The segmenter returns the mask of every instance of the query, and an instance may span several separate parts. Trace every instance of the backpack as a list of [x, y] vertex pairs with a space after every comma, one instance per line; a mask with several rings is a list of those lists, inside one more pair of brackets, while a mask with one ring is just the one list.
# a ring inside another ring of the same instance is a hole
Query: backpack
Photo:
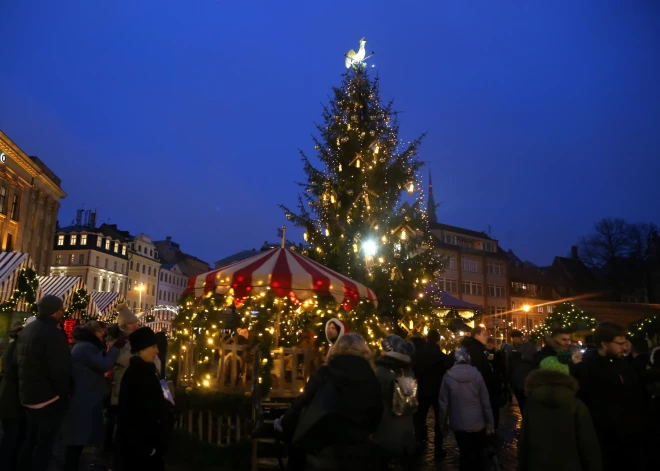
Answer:
[[395, 416], [408, 416], [413, 414], [417, 411], [418, 407], [417, 391], [418, 387], [417, 380], [412, 376], [405, 376], [402, 369], [399, 375], [397, 375], [393, 381], [392, 414]]

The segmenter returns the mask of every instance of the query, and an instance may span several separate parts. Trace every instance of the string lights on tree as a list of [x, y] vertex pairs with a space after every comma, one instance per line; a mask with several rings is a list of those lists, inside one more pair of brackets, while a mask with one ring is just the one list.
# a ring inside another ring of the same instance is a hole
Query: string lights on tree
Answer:
[[25, 299], [26, 310], [28, 313], [35, 314], [37, 313], [37, 300], [36, 298], [39, 285], [38, 277], [33, 269], [29, 268], [22, 268], [19, 272], [17, 279], [17, 283], [16, 288], [8, 300], [0, 304], [0, 312], [6, 313], [14, 311], [21, 299]]
[[594, 330], [597, 322], [595, 318], [590, 315], [571, 302], [564, 302], [554, 306], [552, 314], [548, 315], [543, 322], [531, 333], [530, 338], [532, 341], [537, 342], [550, 335], [553, 329], [560, 328], [566, 329], [573, 332], [580, 331]]

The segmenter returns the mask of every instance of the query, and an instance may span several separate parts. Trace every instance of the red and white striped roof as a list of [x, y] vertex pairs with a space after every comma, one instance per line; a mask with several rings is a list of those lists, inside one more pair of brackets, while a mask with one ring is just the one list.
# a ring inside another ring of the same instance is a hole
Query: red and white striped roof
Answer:
[[[0, 252], [0, 302], [5, 302], [12, 296], [17, 287], [18, 276], [21, 269], [28, 268], [35, 269], [34, 263], [28, 254], [13, 252]], [[26, 309], [24, 297], [21, 299], [15, 309], [17, 311], [25, 311]], [[37, 293], [37, 301], [41, 296], [41, 288]]]
[[120, 293], [112, 292], [92, 292], [90, 295], [90, 303], [88, 311], [92, 317], [97, 317], [103, 320], [108, 317], [114, 312], [115, 308], [119, 303], [124, 302], [124, 298]]
[[294, 296], [299, 300], [306, 300], [315, 295], [322, 296], [331, 296], [347, 310], [353, 309], [361, 299], [367, 299], [377, 305], [377, 297], [371, 289], [293, 251], [285, 248], [276, 248], [201, 275], [189, 278], [188, 292], [194, 292], [198, 298], [211, 291], [224, 294], [233, 288], [233, 295], [239, 299], [252, 295], [258, 295], [270, 289], [277, 297], [287, 297]]
[[[64, 308], [68, 309], [71, 305], [73, 298], [73, 294], [80, 289], [86, 289], [86, 285], [81, 277], [53, 276], [40, 276], [38, 278], [40, 287], [42, 291], [43, 295], [52, 295], [60, 297], [63, 300]], [[79, 318], [79, 313], [74, 313], [73, 318]]]

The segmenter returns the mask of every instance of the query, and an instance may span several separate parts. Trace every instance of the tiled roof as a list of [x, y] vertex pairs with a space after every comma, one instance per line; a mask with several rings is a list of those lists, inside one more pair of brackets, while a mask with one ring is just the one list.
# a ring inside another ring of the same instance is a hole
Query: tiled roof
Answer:
[[481, 239], [494, 240], [484, 232], [480, 232], [449, 225], [440, 223], [436, 223], [429, 226], [432, 231], [436, 230], [443, 231], [447, 231], [467, 236]]

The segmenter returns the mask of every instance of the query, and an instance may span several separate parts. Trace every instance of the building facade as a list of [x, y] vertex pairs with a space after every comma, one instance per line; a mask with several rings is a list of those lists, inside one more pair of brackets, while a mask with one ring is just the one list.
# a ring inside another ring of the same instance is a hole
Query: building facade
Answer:
[[496, 241], [483, 232], [474, 231], [444, 224], [435, 223], [430, 225], [431, 231], [436, 240], [436, 250], [448, 258], [448, 264], [436, 281], [440, 289], [457, 298], [483, 307], [484, 323], [491, 329], [505, 329], [507, 325], [507, 314], [509, 302], [508, 260]]
[[115, 292], [125, 296], [128, 284], [127, 280], [129, 236], [127, 232], [118, 230], [116, 225], [103, 224], [95, 228], [96, 217], [95, 213], [88, 212], [84, 221], [81, 210], [73, 226], [58, 228], [54, 240], [50, 274], [56, 276], [76, 276], [82, 278], [90, 292]]
[[61, 187], [61, 181], [39, 158], [28, 156], [0, 130], [0, 246], [3, 251], [28, 253], [35, 264], [38, 275], [47, 275], [52, 261], [53, 246], [52, 241], [57, 227], [57, 215], [60, 205], [60, 200], [66, 196]]
[[128, 287], [126, 297], [129, 304], [133, 310], [141, 312], [151, 309], [157, 304], [157, 294], [159, 273], [161, 264], [158, 251], [150, 237], [144, 234], [139, 234], [132, 237], [129, 249], [129, 258]]
[[195, 276], [210, 271], [210, 267], [208, 263], [198, 258], [183, 252], [178, 243], [173, 241], [171, 237], [167, 236], [165, 240], [153, 242], [158, 250], [161, 262], [168, 265], [177, 265], [184, 276], [189, 277]]

